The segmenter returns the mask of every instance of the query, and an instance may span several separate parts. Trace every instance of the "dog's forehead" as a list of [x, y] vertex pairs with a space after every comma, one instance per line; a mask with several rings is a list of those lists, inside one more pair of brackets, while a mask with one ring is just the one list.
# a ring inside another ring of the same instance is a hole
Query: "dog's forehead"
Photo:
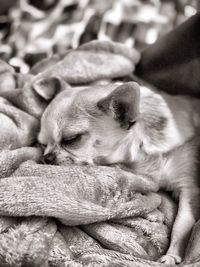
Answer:
[[49, 121], [52, 126], [52, 117], [54, 122], [58, 125], [62, 124], [62, 125], [70, 123], [70, 125], [74, 123], [75, 124], [87, 117], [87, 112], [90, 108], [95, 110], [96, 104], [101, 98], [105, 97], [119, 85], [114, 83], [107, 85], [98, 85], [86, 87], [81, 87], [71, 88], [71, 90], [66, 90], [62, 92], [55, 97], [47, 108], [44, 116], [47, 123]]

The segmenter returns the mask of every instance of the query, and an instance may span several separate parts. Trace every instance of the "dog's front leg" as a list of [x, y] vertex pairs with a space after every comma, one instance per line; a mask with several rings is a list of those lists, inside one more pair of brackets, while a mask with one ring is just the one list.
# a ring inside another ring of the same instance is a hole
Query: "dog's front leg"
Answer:
[[179, 196], [179, 202], [178, 213], [174, 223], [171, 235], [171, 240], [169, 248], [166, 254], [162, 257], [161, 257], [159, 261], [163, 263], [171, 265], [180, 263], [184, 254], [188, 239], [193, 226], [194, 226], [196, 220], [195, 218], [198, 213], [198, 202], [199, 194], [198, 189], [194, 188], [195, 189], [185, 189], [181, 190], [181, 192]]

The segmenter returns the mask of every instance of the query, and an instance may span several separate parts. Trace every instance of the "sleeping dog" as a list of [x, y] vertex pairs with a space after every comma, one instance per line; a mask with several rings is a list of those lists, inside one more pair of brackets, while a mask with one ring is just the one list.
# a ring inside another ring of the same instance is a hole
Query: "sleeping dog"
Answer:
[[179, 201], [178, 213], [172, 230], [170, 246], [167, 252], [159, 261], [168, 264], [176, 264], [181, 262], [189, 235], [194, 224], [199, 215], [199, 191], [197, 177], [197, 163], [199, 142], [197, 132], [200, 122], [199, 101], [191, 98], [180, 96], [171, 96], [167, 94], [158, 92], [145, 86], [140, 86], [134, 82], [116, 83], [104, 85], [96, 85], [88, 87], [68, 88], [58, 94], [45, 110], [41, 120], [41, 128], [38, 138], [39, 142], [46, 146], [45, 157], [47, 162], [62, 165], [70, 160], [77, 164], [92, 164], [105, 165], [120, 164], [126, 170], [131, 168], [131, 172], [124, 171], [124, 175], [131, 175], [138, 185], [142, 182], [153, 191], [157, 191], [162, 188], [173, 192]]

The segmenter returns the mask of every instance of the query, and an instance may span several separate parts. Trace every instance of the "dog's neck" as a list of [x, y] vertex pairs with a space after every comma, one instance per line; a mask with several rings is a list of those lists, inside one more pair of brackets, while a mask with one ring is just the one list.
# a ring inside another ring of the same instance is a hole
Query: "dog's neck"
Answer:
[[[133, 160], [143, 151], [147, 154], [152, 155], [165, 153], [181, 145], [194, 136], [196, 127], [198, 123], [196, 119], [199, 115], [193, 108], [192, 99], [188, 97], [173, 96], [163, 93], [157, 93], [145, 87], [141, 87], [140, 114], [139, 120], [134, 129], [131, 129], [127, 139], [130, 147], [130, 155]], [[135, 146], [136, 142], [139, 144], [137, 148]]]

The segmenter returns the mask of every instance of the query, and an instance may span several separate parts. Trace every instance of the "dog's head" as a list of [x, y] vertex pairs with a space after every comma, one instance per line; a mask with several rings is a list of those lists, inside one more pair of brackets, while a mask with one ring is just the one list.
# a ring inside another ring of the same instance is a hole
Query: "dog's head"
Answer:
[[[72, 88], [65, 90], [57, 95], [46, 109], [41, 120], [41, 129], [38, 138], [39, 142], [46, 146], [45, 154], [49, 161], [58, 164], [65, 164], [70, 159], [74, 162], [80, 164], [87, 164], [102, 163], [106, 160], [109, 164], [122, 162], [127, 159], [130, 148], [130, 141], [134, 136], [136, 146], [139, 146], [139, 140], [137, 143], [137, 122], [139, 119], [140, 89], [138, 84], [134, 82], [121, 84], [97, 85], [89, 87]], [[133, 133], [135, 130], [135, 136]]]

